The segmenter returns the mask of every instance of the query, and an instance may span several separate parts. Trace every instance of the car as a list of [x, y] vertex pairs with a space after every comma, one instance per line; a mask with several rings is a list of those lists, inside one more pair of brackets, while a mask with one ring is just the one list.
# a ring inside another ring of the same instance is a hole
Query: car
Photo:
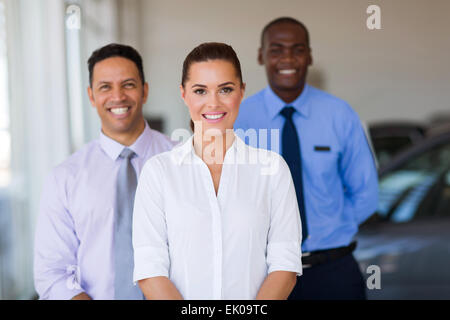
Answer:
[[379, 122], [369, 124], [368, 129], [371, 142], [379, 168], [381, 168], [391, 161], [391, 158], [400, 152], [424, 139], [428, 127], [424, 123], [408, 121], [403, 121]]
[[358, 246], [354, 254], [368, 282], [373, 273], [367, 272], [370, 266], [380, 267], [380, 289], [367, 289], [368, 299], [450, 299], [450, 130], [424, 138], [424, 139], [395, 156], [383, 167], [379, 171], [379, 200], [377, 212], [362, 225], [357, 235]]

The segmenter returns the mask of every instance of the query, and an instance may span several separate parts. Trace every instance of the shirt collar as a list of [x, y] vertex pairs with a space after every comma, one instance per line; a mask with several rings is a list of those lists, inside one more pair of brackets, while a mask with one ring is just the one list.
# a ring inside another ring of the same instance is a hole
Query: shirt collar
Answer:
[[310, 86], [305, 83], [304, 89], [300, 95], [293, 102], [288, 104], [275, 94], [271, 88], [267, 86], [264, 92], [264, 99], [267, 110], [267, 112], [271, 119], [275, 118], [280, 113], [283, 108], [289, 105], [295, 108], [297, 112], [298, 112], [303, 116], [307, 118], [309, 115], [309, 104], [307, 103], [309, 95], [310, 90]]
[[[203, 161], [196, 155], [193, 144], [193, 139], [194, 135], [191, 135], [187, 141], [174, 148], [174, 152], [175, 151], [173, 160], [179, 165], [186, 163], [192, 163], [199, 162]], [[235, 156], [236, 152], [243, 149], [246, 145], [244, 141], [242, 140], [234, 132], [234, 140], [232, 146], [227, 150], [226, 154], [226, 158], [231, 159]], [[226, 159], [224, 159], [224, 163], [226, 163]]]
[[[107, 136], [101, 131], [99, 141], [100, 139], [100, 146], [104, 151], [111, 159], [115, 161], [119, 156], [123, 150], [123, 149], [127, 147], [123, 145], [118, 142]], [[145, 152], [148, 146], [148, 143], [150, 139], [152, 134], [149, 126], [146, 120], [145, 122], [145, 126], [144, 130], [141, 134], [132, 145], [128, 147], [130, 149], [135, 152], [138, 157], [142, 157], [145, 156]]]

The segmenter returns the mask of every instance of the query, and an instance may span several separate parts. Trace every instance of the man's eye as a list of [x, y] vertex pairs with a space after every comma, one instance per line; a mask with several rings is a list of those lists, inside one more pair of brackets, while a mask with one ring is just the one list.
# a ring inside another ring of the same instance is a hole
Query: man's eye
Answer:
[[102, 85], [99, 89], [102, 91], [108, 90], [110, 87], [109, 85]]
[[206, 91], [203, 89], [196, 89], [194, 92], [195, 94], [202, 95], [206, 94]]
[[126, 88], [135, 88], [136, 87], [134, 83], [127, 83], [123, 86]]
[[273, 49], [272, 49], [268, 52], [272, 55], [278, 55], [282, 53], [282, 50], [279, 48], [275, 48]]
[[234, 89], [230, 87], [226, 87], [222, 88], [220, 92], [223, 93], [227, 93], [225, 94], [230, 93], [234, 90]]

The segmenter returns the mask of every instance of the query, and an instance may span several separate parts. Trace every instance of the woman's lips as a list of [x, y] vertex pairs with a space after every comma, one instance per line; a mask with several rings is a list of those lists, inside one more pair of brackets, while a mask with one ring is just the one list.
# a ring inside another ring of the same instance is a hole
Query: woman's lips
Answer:
[[227, 113], [225, 112], [207, 112], [209, 113], [202, 114], [203, 118], [209, 123], [216, 123], [221, 121], [222, 120], [223, 120]]

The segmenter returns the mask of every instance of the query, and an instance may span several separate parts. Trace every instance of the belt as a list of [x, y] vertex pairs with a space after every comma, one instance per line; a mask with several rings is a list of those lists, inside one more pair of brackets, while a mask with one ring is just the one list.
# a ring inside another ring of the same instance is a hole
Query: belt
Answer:
[[348, 246], [330, 249], [307, 252], [302, 254], [302, 264], [303, 268], [309, 268], [326, 262], [330, 262], [337, 259], [342, 257], [354, 251], [357, 245], [356, 240]]

